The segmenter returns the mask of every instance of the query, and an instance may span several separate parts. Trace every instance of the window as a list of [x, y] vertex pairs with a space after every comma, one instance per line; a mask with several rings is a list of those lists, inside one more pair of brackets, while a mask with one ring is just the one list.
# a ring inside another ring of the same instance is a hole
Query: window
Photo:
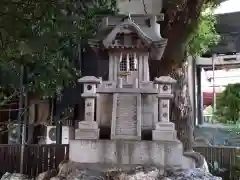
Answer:
[[122, 54], [121, 56], [120, 63], [120, 71], [127, 71], [127, 59], [126, 54]]
[[136, 54], [129, 53], [131, 54], [122, 54], [120, 58], [120, 72], [125, 71], [137, 71], [137, 61]]
[[136, 56], [135, 54], [135, 58], [133, 54], [130, 54], [129, 57], [129, 61], [130, 71], [137, 71], [137, 61]]

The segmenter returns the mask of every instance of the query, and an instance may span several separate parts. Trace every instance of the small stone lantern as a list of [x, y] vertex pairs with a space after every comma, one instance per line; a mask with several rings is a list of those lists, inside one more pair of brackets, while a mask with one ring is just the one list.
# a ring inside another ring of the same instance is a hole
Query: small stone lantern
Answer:
[[97, 96], [96, 90], [97, 88], [97, 84], [101, 84], [101, 79], [99, 79], [93, 76], [86, 76], [79, 79], [78, 82], [84, 84], [84, 88], [82, 96], [85, 100], [85, 110], [84, 121], [81, 121], [80, 120], [78, 129], [76, 129], [75, 135], [75, 139], [99, 139], [99, 130], [98, 125], [94, 119], [95, 115], [95, 100]]
[[162, 76], [158, 78], [155, 78], [154, 83], [159, 85], [158, 86], [159, 92], [157, 96], [158, 100], [158, 104], [159, 112], [158, 122], [156, 123], [155, 130], [153, 130], [153, 140], [176, 140], [176, 134], [175, 127], [174, 123], [170, 122], [169, 114], [170, 112], [170, 99], [173, 98], [172, 85], [176, 83], [176, 80], [168, 76]]

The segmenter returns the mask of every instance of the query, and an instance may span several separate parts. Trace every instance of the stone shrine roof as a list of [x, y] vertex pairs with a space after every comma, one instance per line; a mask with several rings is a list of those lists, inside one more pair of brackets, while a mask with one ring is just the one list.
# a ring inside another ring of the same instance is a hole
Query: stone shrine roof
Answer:
[[144, 42], [148, 47], [151, 47], [152, 45], [159, 46], [165, 46], [167, 43], [167, 39], [162, 38], [159, 31], [159, 33], [155, 32], [157, 31], [152, 27], [145, 26], [141, 26], [137, 24], [132, 20], [129, 18], [122, 22], [122, 23], [117, 25], [107, 36], [103, 41], [103, 44], [105, 48], [108, 48], [112, 46], [113, 45], [112, 42], [115, 38], [118, 33], [121, 32], [122, 27], [127, 29], [132, 28]]
[[[143, 47], [147, 49], [150, 53], [150, 58], [156, 60], [160, 60], [167, 44], [167, 39], [161, 37], [160, 30], [160, 26], [158, 22], [161, 16], [157, 16], [153, 15], [152, 16], [146, 15], [141, 15], [129, 17], [125, 17], [116, 15], [114, 16], [106, 17], [102, 19], [101, 27], [99, 27], [99, 30], [96, 35], [93, 39], [89, 41], [89, 44], [93, 46], [102, 46], [107, 49], [120, 48], [136, 48]], [[138, 37], [141, 42], [140, 44], [123, 45], [115, 44], [116, 36], [120, 34], [129, 34], [134, 32]]]

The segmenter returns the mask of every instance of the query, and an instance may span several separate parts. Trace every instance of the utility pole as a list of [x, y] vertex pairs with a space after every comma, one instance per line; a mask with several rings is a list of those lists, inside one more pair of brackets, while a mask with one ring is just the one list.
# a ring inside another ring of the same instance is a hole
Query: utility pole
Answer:
[[[23, 96], [24, 92], [23, 81], [24, 72], [24, 68], [23, 66], [19, 67], [21, 68], [20, 73], [20, 80], [19, 78], [20, 84], [19, 82], [20, 86], [19, 88], [20, 92], [19, 98], [18, 111], [18, 125], [21, 127], [19, 128], [22, 129], [22, 121], [23, 108], [24, 94]], [[18, 136], [19, 140], [19, 144], [21, 142], [22, 136], [21, 137], [22, 133], [22, 130], [21, 130], [20, 130]]]
[[[213, 54], [212, 59], [212, 76], [213, 90], [213, 110], [212, 115], [214, 115], [216, 111], [216, 96], [215, 81], [215, 60], [217, 59], [217, 55], [215, 54]], [[213, 122], [213, 116], [212, 118], [212, 124]]]
[[59, 110], [63, 109], [59, 106], [61, 106], [61, 98], [60, 100], [61, 96], [60, 98], [57, 94], [55, 94], [55, 98], [54, 109], [54, 115], [53, 115], [54, 117], [56, 129], [56, 144], [62, 144], [62, 123], [63, 125], [61, 118], [61, 111]]
[[28, 96], [27, 98], [28, 93], [26, 88], [25, 87], [27, 83], [27, 74], [26, 67], [25, 69], [23, 65], [21, 67], [20, 81], [20, 85], [21, 91], [19, 102], [19, 112], [18, 116], [21, 127], [20, 135], [21, 139], [21, 146], [20, 163], [20, 173], [24, 173], [23, 170], [24, 159], [24, 155], [26, 139], [27, 130], [28, 118]]

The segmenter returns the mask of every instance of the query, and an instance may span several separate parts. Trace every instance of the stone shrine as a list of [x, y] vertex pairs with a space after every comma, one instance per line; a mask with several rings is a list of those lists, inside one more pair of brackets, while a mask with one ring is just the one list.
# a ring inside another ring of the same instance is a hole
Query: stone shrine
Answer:
[[[77, 163], [118, 167], [145, 165], [153, 165], [159, 167], [190, 168], [195, 167], [193, 159], [185, 157], [183, 153], [182, 143], [177, 138], [174, 124], [170, 122], [169, 115], [169, 101], [173, 96], [172, 85], [177, 82], [169, 76], [157, 77], [154, 81], [150, 81], [149, 72], [149, 61], [154, 60], [160, 60], [168, 40], [161, 37], [159, 21], [162, 20], [162, 15], [144, 14], [132, 14], [128, 16], [119, 14], [113, 17], [107, 17], [103, 18], [101, 27], [95, 40], [100, 47], [108, 51], [109, 63], [109, 75], [107, 81], [102, 81], [102, 79], [90, 76], [83, 77], [79, 79], [79, 83], [83, 83], [84, 89], [82, 96], [85, 100], [85, 119], [79, 122], [79, 126], [75, 133], [75, 140], [70, 140], [70, 160]], [[103, 127], [107, 127], [111, 128], [111, 133], [109, 139], [99, 139], [99, 132]], [[142, 131], [146, 129], [152, 132], [152, 141], [142, 140]]]

